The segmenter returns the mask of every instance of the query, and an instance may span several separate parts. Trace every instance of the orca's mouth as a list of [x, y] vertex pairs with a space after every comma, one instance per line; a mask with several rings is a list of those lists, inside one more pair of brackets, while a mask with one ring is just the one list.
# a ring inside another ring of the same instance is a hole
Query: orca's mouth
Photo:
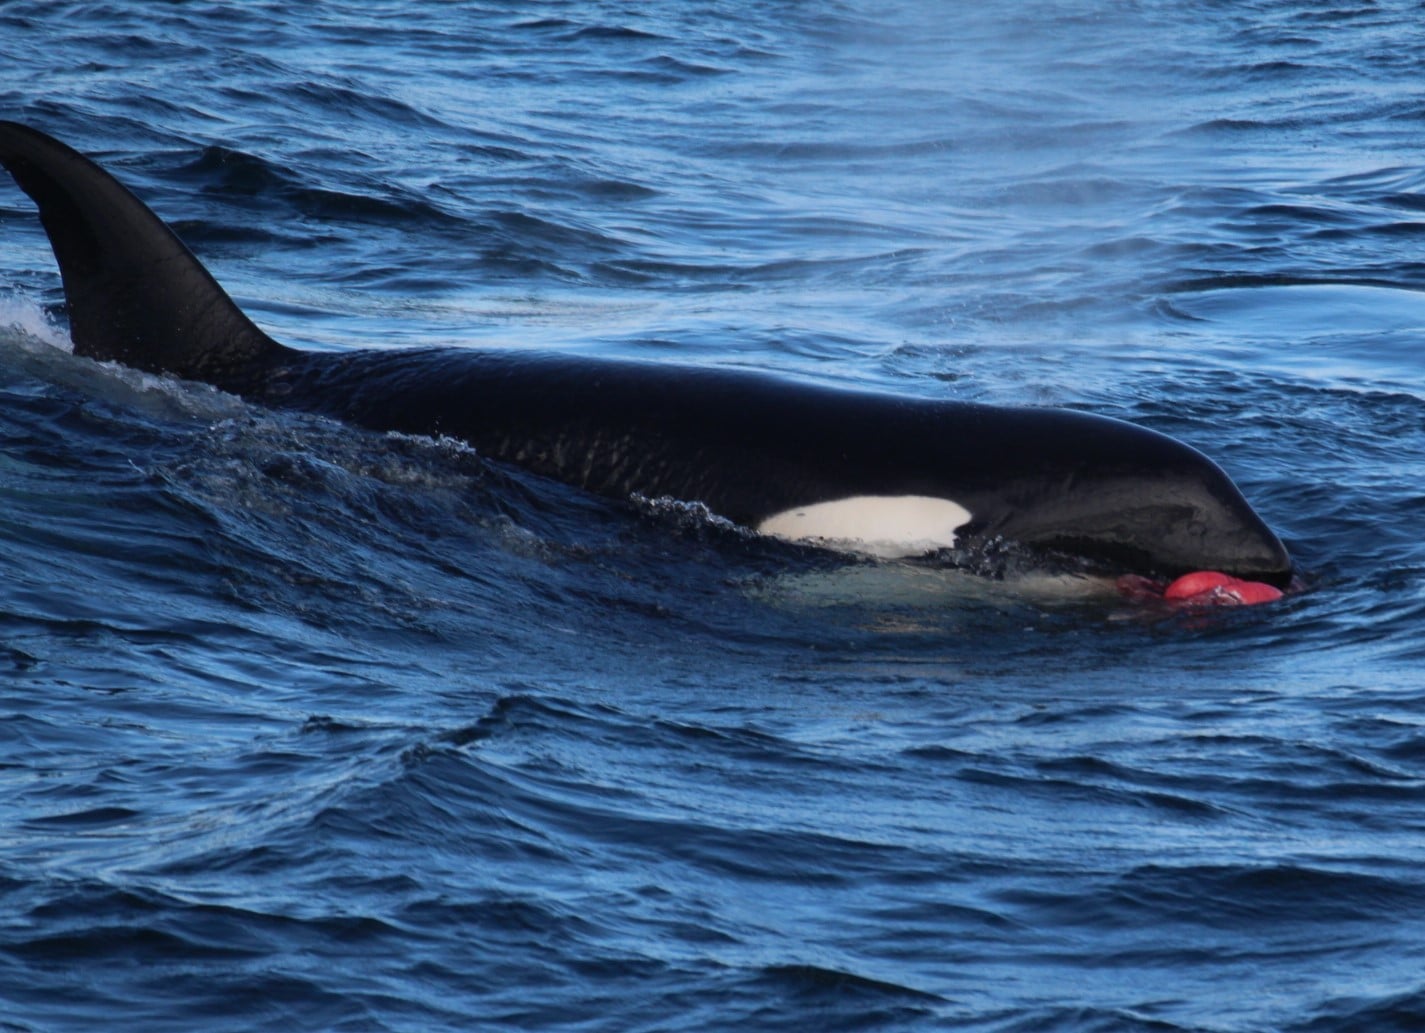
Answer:
[[1074, 567], [1082, 573], [1106, 576], [1134, 575], [1171, 581], [1188, 574], [1207, 569], [1218, 570], [1242, 581], [1259, 581], [1284, 590], [1292, 584], [1293, 570], [1289, 559], [1283, 567], [1261, 568], [1259, 564], [1242, 564], [1205, 560], [1193, 563], [1165, 562], [1147, 549], [1126, 544], [1072, 536], [1057, 536], [1033, 542], [1026, 546], [1052, 567]]
[[1289, 565], [1285, 570], [1253, 570], [1249, 568], [1223, 571], [1241, 580], [1262, 582], [1283, 590], [1290, 588], [1295, 579], [1295, 570]]

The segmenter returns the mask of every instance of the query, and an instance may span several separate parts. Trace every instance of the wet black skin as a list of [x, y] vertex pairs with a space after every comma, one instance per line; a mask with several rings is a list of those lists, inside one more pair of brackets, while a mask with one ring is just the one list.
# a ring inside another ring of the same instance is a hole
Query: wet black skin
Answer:
[[747, 527], [788, 508], [860, 495], [925, 495], [956, 500], [974, 515], [960, 535], [969, 547], [996, 538], [1078, 555], [1116, 569], [1167, 576], [1206, 568], [1285, 586], [1292, 572], [1287, 551], [1223, 472], [1202, 454], [1166, 436], [1120, 421], [1076, 411], [986, 406], [852, 390], [763, 374], [506, 350], [426, 349], [315, 354], [281, 346], [253, 324], [163, 222], [105, 171], [65, 145], [30, 127], [0, 121], [0, 160], [36, 204], [60, 266], [76, 353], [209, 383], [261, 403], [321, 413], [367, 427], [464, 439], [484, 455], [617, 499], [638, 495], [703, 502], [714, 512]]

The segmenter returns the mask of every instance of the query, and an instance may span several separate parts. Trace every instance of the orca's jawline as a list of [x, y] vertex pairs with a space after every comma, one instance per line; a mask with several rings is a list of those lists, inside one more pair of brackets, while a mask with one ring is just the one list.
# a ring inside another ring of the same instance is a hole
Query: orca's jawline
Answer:
[[1062, 410], [1010, 409], [845, 390], [728, 370], [509, 352], [445, 349], [317, 354], [285, 348], [253, 324], [169, 227], [105, 170], [61, 142], [25, 125], [0, 121], [0, 161], [35, 203], [59, 264], [77, 353], [212, 384], [260, 402], [320, 412], [373, 429], [459, 437], [484, 454], [610, 497], [667, 497], [702, 503], [718, 515], [752, 528], [783, 515], [856, 499], [929, 499], [942, 507], [882, 506], [889, 531], [843, 521], [849, 511], [817, 510], [804, 536], [789, 517], [786, 536], [871, 543], [923, 537], [928, 549], [1026, 528], [1026, 544], [1053, 543], [1101, 560], [1129, 559], [1136, 572], [1172, 574], [1207, 568], [1282, 585], [1292, 572], [1286, 550], [1221, 471], [1195, 450], [1162, 435], [1111, 419]]

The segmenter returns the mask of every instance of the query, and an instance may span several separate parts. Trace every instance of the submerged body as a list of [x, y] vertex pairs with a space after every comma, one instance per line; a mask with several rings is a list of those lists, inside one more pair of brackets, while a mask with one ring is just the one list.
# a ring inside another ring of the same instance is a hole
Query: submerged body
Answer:
[[287, 349], [254, 326], [163, 222], [102, 169], [65, 145], [26, 126], [0, 122], [0, 160], [36, 203], [60, 265], [77, 353], [214, 384], [260, 403], [300, 408], [376, 429], [458, 437], [488, 456], [616, 499], [637, 495], [701, 502], [718, 515], [763, 533], [879, 555], [909, 555], [1001, 539], [1084, 557], [1121, 570], [1170, 575], [1208, 568], [1284, 585], [1292, 571], [1286, 550], [1223, 472], [1198, 452], [1166, 436], [1116, 420], [1065, 410], [993, 407], [844, 389], [746, 372], [519, 352], [442, 349], [326, 354]]

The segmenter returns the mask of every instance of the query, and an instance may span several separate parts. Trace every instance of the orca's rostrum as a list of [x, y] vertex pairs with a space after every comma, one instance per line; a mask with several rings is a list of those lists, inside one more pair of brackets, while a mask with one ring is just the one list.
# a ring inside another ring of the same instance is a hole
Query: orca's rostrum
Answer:
[[996, 538], [1084, 557], [1115, 569], [1169, 576], [1207, 569], [1283, 585], [1292, 569], [1285, 548], [1220, 469], [1196, 450], [1161, 434], [1113, 419], [1075, 411], [996, 407], [822, 386], [740, 371], [548, 354], [454, 348], [318, 353], [284, 347], [259, 330], [166, 225], [112, 176], [76, 151], [30, 126], [0, 121], [0, 161], [35, 203], [59, 264], [75, 350], [80, 355], [209, 383], [257, 402], [325, 414], [373, 429], [461, 438], [485, 455], [612, 498], [665, 497], [704, 504], [714, 513], [764, 534], [875, 555], [908, 556], [956, 546], [973, 548]]

